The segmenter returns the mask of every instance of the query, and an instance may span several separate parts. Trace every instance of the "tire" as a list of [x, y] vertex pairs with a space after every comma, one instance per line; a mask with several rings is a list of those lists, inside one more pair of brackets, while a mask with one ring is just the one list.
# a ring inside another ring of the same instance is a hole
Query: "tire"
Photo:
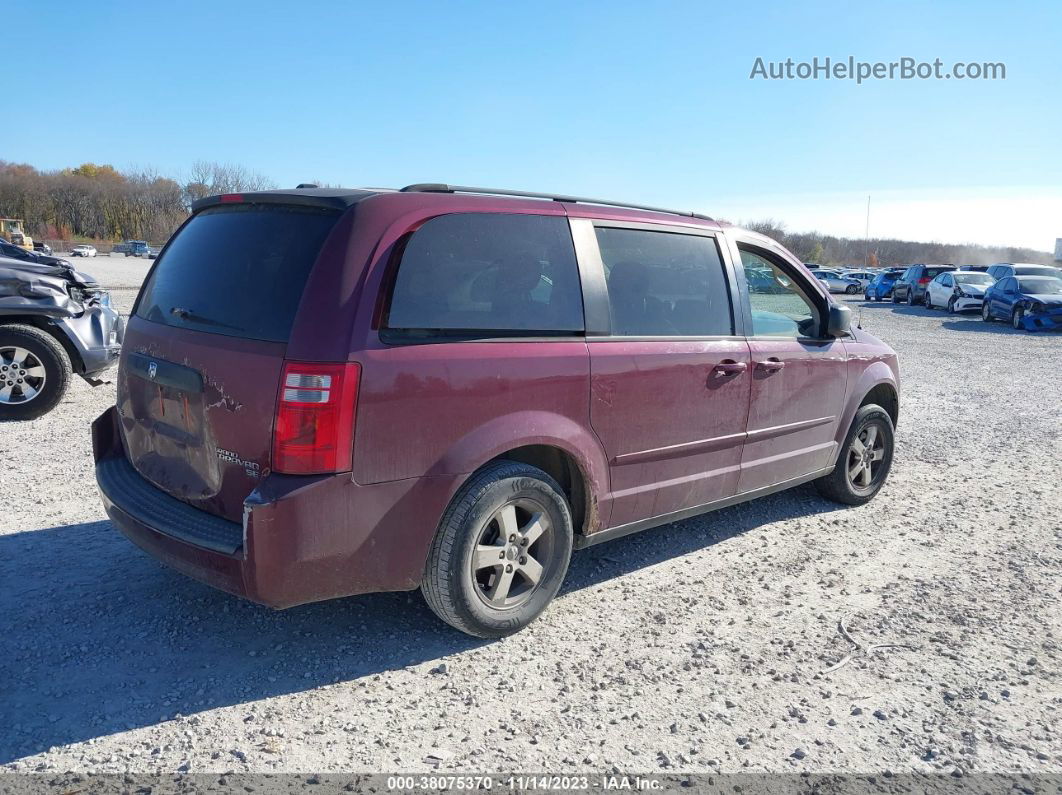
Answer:
[[957, 314], [958, 311], [956, 307], [956, 300], [954, 296], [948, 302], [947, 310], [951, 314]]
[[892, 303], [895, 304], [899, 304], [900, 300], [898, 295], [895, 290], [894, 290], [891, 296]]
[[845, 294], [853, 295], [858, 293], [859, 289], [858, 285], [849, 285], [845, 290]]
[[993, 322], [994, 319], [991, 312], [988, 300], [986, 298], [982, 305], [982, 317], [983, 321], [988, 322]]
[[[72, 370], [70, 359], [60, 343], [52, 336], [33, 326], [13, 324], [0, 326], [0, 420], [32, 420], [46, 414], [60, 402], [71, 380]], [[25, 399], [27, 387], [34, 389], [35, 393], [31, 398]], [[22, 359], [18, 371], [11, 369], [20, 355]]]
[[914, 307], [917, 302], [916, 302], [913, 288], [908, 290], [906, 299], [908, 306]]
[[873, 302], [874, 300], [869, 291], [864, 292], [864, 300], [867, 302]]
[[[830, 474], [814, 481], [815, 487], [821, 495], [831, 500], [848, 505], [862, 505], [873, 499], [883, 486], [891, 469], [894, 450], [894, 427], [890, 416], [880, 405], [868, 404], [858, 410], [838, 455], [836, 466]], [[872, 456], [880, 450], [881, 458], [870, 460], [870, 475], [867, 479], [862, 473], [866, 466], [857, 466], [856, 459], [860, 454], [853, 443], [857, 441], [864, 447], [870, 436], [873, 432]]]
[[[501, 638], [523, 629], [542, 613], [558, 592], [568, 569], [574, 538], [570, 508], [559, 484], [544, 471], [518, 462], [500, 461], [484, 467], [462, 487], [444, 513], [428, 555], [421, 590], [428, 605], [440, 619], [466, 634], [482, 638]], [[548, 522], [549, 526], [528, 545], [521, 545], [522, 535], [537, 524], [532, 517], [539, 513], [538, 527]], [[541, 565], [537, 581], [533, 583], [524, 566], [529, 558]], [[491, 566], [494, 552], [488, 547], [497, 547], [499, 563]], [[502, 604], [490, 605], [492, 593]], [[510, 583], [502, 594], [497, 588], [505, 582]], [[512, 587], [524, 589], [512, 596]], [[477, 559], [487, 564], [477, 568]]]
[[933, 310], [934, 306], [933, 306], [930, 295], [927, 290], [923, 303], [925, 308], [929, 310]]
[[1012, 313], [1011, 322], [1012, 327], [1017, 330], [1024, 330], [1023, 320], [1024, 318], [1024, 308], [1019, 306], [1014, 309]]

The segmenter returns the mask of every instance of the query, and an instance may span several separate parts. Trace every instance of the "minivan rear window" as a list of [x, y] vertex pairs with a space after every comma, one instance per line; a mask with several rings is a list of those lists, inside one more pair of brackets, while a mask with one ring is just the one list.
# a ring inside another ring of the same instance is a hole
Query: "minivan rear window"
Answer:
[[309, 274], [326, 238], [341, 214], [334, 210], [283, 205], [234, 204], [202, 210], [180, 230], [157, 261], [139, 296], [135, 314], [148, 321], [210, 333], [268, 341], [286, 342]]
[[507, 334], [572, 334], [584, 331], [582, 297], [574, 248], [566, 217], [487, 213], [454, 213], [429, 219], [407, 239], [402, 251], [385, 323], [386, 330], [441, 333], [451, 336], [470, 332], [479, 337], [485, 332]]

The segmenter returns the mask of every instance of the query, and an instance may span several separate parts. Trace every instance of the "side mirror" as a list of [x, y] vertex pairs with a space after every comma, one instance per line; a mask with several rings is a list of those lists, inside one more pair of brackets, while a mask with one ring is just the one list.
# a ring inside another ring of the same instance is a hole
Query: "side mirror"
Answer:
[[830, 304], [827, 321], [826, 336], [834, 338], [843, 336], [849, 332], [851, 327], [851, 311], [849, 307], [834, 304]]

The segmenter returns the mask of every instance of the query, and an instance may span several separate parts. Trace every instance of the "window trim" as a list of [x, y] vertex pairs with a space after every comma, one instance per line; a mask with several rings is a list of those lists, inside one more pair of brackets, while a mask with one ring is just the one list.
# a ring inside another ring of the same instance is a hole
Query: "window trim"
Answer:
[[[735, 298], [738, 294], [730, 254], [724, 236], [719, 232], [709, 228], [661, 223], [592, 218], [569, 218], [583, 285], [586, 342], [641, 342], [710, 341], [742, 339], [741, 315], [737, 310]], [[611, 228], [683, 235], [713, 239], [719, 259], [729, 307], [731, 331], [730, 335], [642, 335], [632, 336], [612, 334], [610, 306], [604, 264], [596, 233], [596, 228]]]
[[[852, 336], [850, 333], [840, 338], [827, 337], [823, 332], [827, 321], [831, 302], [827, 294], [816, 284], [817, 278], [809, 279], [806, 273], [785, 255], [783, 249], [776, 244], [769, 247], [764, 242], [746, 235], [737, 234], [730, 237], [735, 265], [734, 269], [738, 273], [741, 292], [742, 313], [745, 321], [746, 338], [752, 340], [786, 340], [804, 343], [826, 343]], [[805, 297], [810, 300], [817, 312], [817, 336], [757, 335], [754, 331], [750, 293], [740, 255], [743, 248], [773, 263], [801, 288]]]
[[554, 213], [512, 212], [461, 210], [454, 212], [440, 212], [420, 219], [402, 234], [393, 245], [384, 268], [382, 287], [372, 324], [381, 343], [388, 345], [406, 345], [469, 342], [483, 342], [562, 341], [583, 340], [587, 334], [586, 301], [582, 270], [579, 264], [578, 251], [570, 225], [568, 225], [576, 267], [576, 284], [582, 295], [583, 330], [565, 329], [553, 331], [542, 329], [475, 329], [418, 327], [414, 328], [391, 328], [388, 323], [402, 258], [412, 237], [432, 221], [445, 217], [472, 215], [516, 216], [542, 218], [555, 218], [563, 222], [570, 220], [566, 216]]

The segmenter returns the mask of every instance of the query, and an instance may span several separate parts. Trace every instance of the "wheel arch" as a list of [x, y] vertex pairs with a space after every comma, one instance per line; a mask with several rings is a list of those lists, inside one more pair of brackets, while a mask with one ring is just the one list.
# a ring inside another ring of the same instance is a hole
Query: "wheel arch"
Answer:
[[569, 418], [547, 412], [527, 411], [494, 418], [455, 442], [433, 469], [433, 473], [462, 473], [462, 477], [455, 494], [483, 467], [500, 460], [512, 460], [538, 467], [555, 479], [564, 490], [572, 511], [575, 534], [589, 533], [604, 525], [607, 516], [602, 516], [599, 495], [606, 494], [608, 487], [608, 467], [603, 449], [589, 431]]
[[874, 404], [881, 405], [889, 415], [895, 428], [899, 418], [899, 389], [898, 380], [891, 367], [884, 361], [879, 360], [871, 363], [862, 373], [849, 393], [851, 397], [838, 424], [836, 433], [837, 451], [841, 448], [857, 411], [865, 405]]
[[11, 325], [23, 325], [33, 327], [47, 334], [58, 342], [66, 353], [70, 361], [72, 370], [76, 374], [84, 373], [85, 368], [84, 361], [76, 347], [62, 329], [46, 317], [33, 315], [12, 315], [10, 316], [0, 316], [0, 327]]

